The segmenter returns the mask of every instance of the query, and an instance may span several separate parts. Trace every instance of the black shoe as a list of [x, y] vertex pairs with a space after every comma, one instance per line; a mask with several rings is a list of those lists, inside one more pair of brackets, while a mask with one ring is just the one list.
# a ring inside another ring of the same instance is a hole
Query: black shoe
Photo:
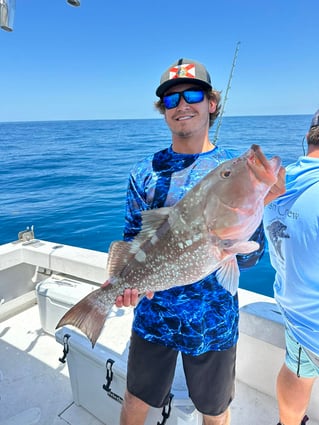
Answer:
[[306, 415], [305, 415], [301, 422], [301, 425], [306, 425], [306, 423], [309, 419], [310, 418]]

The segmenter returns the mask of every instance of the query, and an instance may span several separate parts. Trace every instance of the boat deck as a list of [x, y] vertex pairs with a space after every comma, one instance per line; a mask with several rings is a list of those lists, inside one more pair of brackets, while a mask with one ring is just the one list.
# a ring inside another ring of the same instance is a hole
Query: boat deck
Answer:
[[[69, 379], [67, 363], [63, 364], [58, 360], [62, 353], [62, 345], [57, 343], [54, 337], [44, 332], [41, 327], [38, 306], [34, 306], [1, 323], [0, 324], [0, 425], [29, 425], [33, 424], [52, 425], [101, 425], [100, 421], [84, 409], [74, 404]], [[232, 425], [268, 425], [277, 423], [277, 407], [274, 399], [238, 381], [237, 384], [236, 397], [231, 407], [232, 413]], [[316, 425], [311, 420], [309, 425]]]
[[[99, 405], [105, 401], [104, 393], [91, 392], [91, 388], [86, 380], [91, 378], [91, 370], [87, 355], [91, 356], [91, 350], [85, 350], [85, 359], [75, 367], [70, 351], [68, 359], [72, 373], [70, 377], [67, 363], [62, 364], [59, 360], [63, 353], [61, 342], [43, 330], [52, 321], [54, 327], [67, 304], [76, 302], [74, 296], [79, 290], [66, 291], [65, 286], [69, 289], [70, 279], [78, 284], [73, 288], [78, 288], [82, 283], [100, 285], [106, 280], [106, 257], [105, 253], [33, 239], [29, 240], [29, 232], [21, 232], [27, 236], [11, 243], [0, 246], [0, 425], [101, 425], [101, 417], [109, 425], [118, 425], [119, 404], [109, 412], [107, 405]], [[240, 335], [237, 354], [237, 380], [236, 397], [231, 406], [232, 416], [232, 425], [276, 425], [278, 421], [277, 405], [274, 397], [276, 376], [282, 364], [285, 350], [283, 322], [274, 299], [239, 288], [240, 316]], [[102, 345], [102, 334], [100, 340], [101, 350], [112, 348], [111, 340], [117, 347], [127, 348], [131, 324], [125, 321], [109, 321], [106, 329], [107, 345]], [[307, 425], [319, 425], [319, 379], [313, 387], [312, 399], [307, 412], [310, 419]], [[53, 279], [49, 296], [36, 297], [37, 283]], [[166, 424], [179, 425], [180, 421], [172, 416]], [[79, 387], [86, 389], [81, 400], [76, 393]], [[59, 287], [59, 296], [53, 295], [54, 281]], [[86, 406], [90, 402], [88, 411], [76, 404], [74, 400]], [[153, 425], [153, 415], [146, 422]], [[186, 420], [181, 423], [189, 423], [186, 408]], [[50, 321], [44, 326], [43, 317]], [[96, 360], [98, 351], [96, 346], [94, 355]], [[91, 347], [86, 338], [84, 345]], [[103, 384], [105, 383], [105, 373], [103, 368]], [[129, 318], [122, 310], [121, 316]], [[92, 380], [95, 386], [96, 382], [92, 373]], [[200, 420], [195, 413], [197, 425]], [[51, 300], [57, 301], [54, 308]], [[123, 373], [122, 391], [125, 382]], [[75, 338], [69, 346], [75, 345]], [[103, 410], [103, 414], [98, 414], [98, 410]], [[125, 313], [133, 313], [127, 309]]]

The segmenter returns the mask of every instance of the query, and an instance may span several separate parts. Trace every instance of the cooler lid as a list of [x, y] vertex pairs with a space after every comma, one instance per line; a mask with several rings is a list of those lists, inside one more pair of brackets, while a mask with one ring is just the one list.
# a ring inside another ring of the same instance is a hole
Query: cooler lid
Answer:
[[61, 279], [57, 279], [51, 277], [42, 281], [37, 284], [36, 289], [37, 294], [42, 296], [47, 297], [55, 301], [65, 305], [72, 305], [78, 302], [88, 294], [94, 290], [99, 288], [98, 286], [65, 278]]

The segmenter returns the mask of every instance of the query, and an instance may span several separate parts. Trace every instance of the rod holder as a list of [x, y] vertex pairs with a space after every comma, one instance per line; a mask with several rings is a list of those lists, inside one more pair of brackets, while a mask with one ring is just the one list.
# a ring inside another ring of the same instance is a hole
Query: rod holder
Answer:
[[13, 24], [15, 8], [15, 0], [0, 0], [0, 28], [4, 30], [9, 32], [13, 31]]

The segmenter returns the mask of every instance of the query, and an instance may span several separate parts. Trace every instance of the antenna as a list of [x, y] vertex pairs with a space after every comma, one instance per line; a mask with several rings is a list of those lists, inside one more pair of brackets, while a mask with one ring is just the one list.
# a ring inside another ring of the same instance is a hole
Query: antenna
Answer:
[[238, 41], [236, 47], [232, 63], [232, 65], [226, 90], [224, 99], [221, 110], [214, 137], [213, 144], [216, 145], [217, 143], [218, 135], [221, 125], [225, 107], [226, 102], [228, 98], [228, 93], [230, 88], [233, 75], [235, 67], [239, 49], [240, 41]]

